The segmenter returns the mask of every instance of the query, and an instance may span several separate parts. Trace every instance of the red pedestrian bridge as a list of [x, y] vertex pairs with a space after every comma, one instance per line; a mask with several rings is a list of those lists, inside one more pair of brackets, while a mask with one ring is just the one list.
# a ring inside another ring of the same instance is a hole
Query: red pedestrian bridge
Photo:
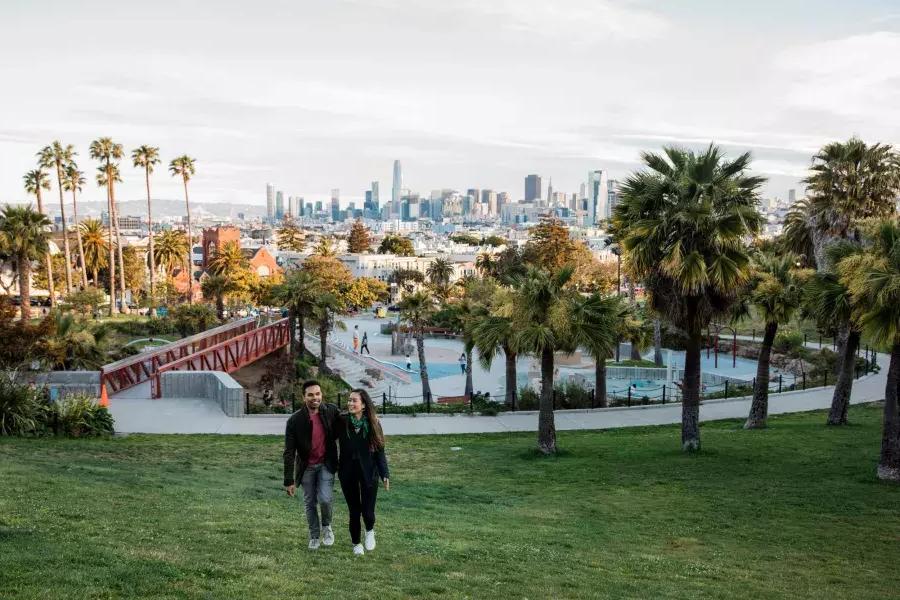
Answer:
[[101, 368], [101, 383], [106, 385], [111, 394], [151, 381], [151, 397], [160, 398], [160, 375], [168, 371], [220, 371], [231, 373], [289, 344], [290, 339], [288, 319], [281, 319], [262, 326], [254, 316], [220, 326], [160, 347], [151, 351], [108, 364]]

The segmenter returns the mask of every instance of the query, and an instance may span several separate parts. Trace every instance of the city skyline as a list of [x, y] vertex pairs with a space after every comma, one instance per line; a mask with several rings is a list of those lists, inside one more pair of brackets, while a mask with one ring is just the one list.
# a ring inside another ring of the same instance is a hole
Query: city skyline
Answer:
[[[803, 175], [811, 155], [824, 143], [857, 134], [871, 142], [900, 142], [900, 66], [891, 57], [900, 54], [900, 16], [890, 2], [820, 3], [812, 20], [806, 2], [762, 2], [751, 15], [735, 7], [697, 3], [573, 1], [551, 6], [529, 0], [425, 6], [406, 0], [373, 0], [369, 2], [285, 3], [250, 9], [236, 2], [191, 4], [178, 19], [161, 16], [148, 21], [140, 7], [36, 3], [0, 5], [0, 47], [7, 58], [0, 71], [17, 91], [0, 99], [0, 203], [27, 201], [20, 177], [35, 165], [34, 153], [55, 139], [76, 145], [80, 167], [90, 174], [96, 165], [86, 157], [89, 141], [108, 134], [129, 150], [143, 143], [159, 146], [163, 163], [184, 152], [198, 159], [191, 201], [264, 204], [258, 189], [268, 180], [289, 195], [328, 201], [331, 188], [344, 189], [343, 200], [360, 205], [371, 181], [390, 182], [392, 160], [403, 162], [404, 189], [474, 188], [507, 191], [518, 201], [522, 178], [530, 172], [553, 178], [555, 191], [577, 192], [586, 172], [599, 169], [621, 182], [638, 164], [640, 150], [656, 150], [668, 143], [699, 147], [714, 141], [730, 154], [754, 151], [753, 171], [771, 178], [764, 195], [783, 199]], [[120, 199], [139, 199], [143, 194], [141, 173], [123, 160]], [[154, 176], [154, 197], [178, 199], [180, 185], [161, 167]], [[73, 21], [103, 30], [104, 36], [70, 36]], [[688, 55], [703, 57], [692, 67], [669, 51], [675, 39]], [[525, 77], [555, 82], [523, 93], [517, 83]], [[84, 201], [101, 201], [104, 193], [91, 182], [84, 189]], [[132, 44], [133, 37], [150, 32], [158, 43], [149, 47]], [[175, 14], [165, 2], [153, 8], [160, 15]], [[354, 10], [354, 23], [340, 18], [344, 10]], [[598, 62], [600, 55], [629, 57]], [[341, 45], [325, 43], [337, 35]]]

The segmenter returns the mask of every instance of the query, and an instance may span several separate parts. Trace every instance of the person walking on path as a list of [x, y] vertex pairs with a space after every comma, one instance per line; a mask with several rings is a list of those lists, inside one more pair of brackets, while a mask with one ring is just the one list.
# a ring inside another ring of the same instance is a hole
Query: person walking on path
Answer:
[[[355, 556], [376, 548], [374, 525], [376, 519], [375, 512], [379, 477], [383, 482], [385, 492], [390, 489], [388, 464], [386, 459], [384, 434], [371, 398], [365, 390], [355, 389], [350, 394], [347, 404], [347, 411], [339, 416], [339, 444], [340, 448], [339, 477], [342, 491], [348, 506], [349, 518], [349, 530]], [[365, 525], [365, 537], [363, 546], [360, 517]]]
[[304, 406], [289, 418], [286, 425], [284, 452], [284, 486], [288, 496], [295, 496], [297, 480], [302, 487], [309, 530], [309, 550], [317, 550], [321, 544], [331, 546], [335, 542], [331, 524], [334, 480], [338, 465], [336, 430], [340, 411], [334, 404], [324, 403], [320, 384], [314, 380], [308, 380], [302, 385]]
[[461, 369], [461, 373], [464, 375], [466, 374], [467, 364], [466, 354], [464, 353], [463, 352], [458, 360]]
[[371, 353], [368, 347], [368, 341], [367, 332], [364, 332], [362, 338], [360, 353], [362, 354], [363, 350], [371, 355]]
[[360, 340], [359, 336], [358, 325], [354, 325], [353, 337], [352, 338], [353, 352], [358, 354], [359, 350], [359, 346]]

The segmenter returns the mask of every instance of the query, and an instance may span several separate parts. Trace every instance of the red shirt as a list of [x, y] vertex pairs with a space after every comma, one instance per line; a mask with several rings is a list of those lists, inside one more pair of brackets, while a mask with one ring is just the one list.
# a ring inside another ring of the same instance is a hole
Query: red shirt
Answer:
[[311, 427], [311, 445], [308, 462], [308, 465], [316, 465], [323, 462], [325, 455], [325, 431], [319, 414], [310, 415]]

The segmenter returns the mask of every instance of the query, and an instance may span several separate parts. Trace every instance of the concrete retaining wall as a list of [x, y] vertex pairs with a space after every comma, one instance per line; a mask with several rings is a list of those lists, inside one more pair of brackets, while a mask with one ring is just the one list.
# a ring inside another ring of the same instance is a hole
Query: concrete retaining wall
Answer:
[[96, 398], [100, 398], [100, 371], [63, 371], [41, 372], [19, 371], [15, 376], [17, 381], [21, 383], [34, 383], [39, 387], [46, 387], [50, 393], [50, 397], [54, 400], [76, 395], [85, 395]]
[[161, 374], [161, 397], [166, 398], [208, 398], [217, 401], [225, 414], [230, 417], [244, 416], [244, 388], [227, 373], [216, 371], [170, 371]]

